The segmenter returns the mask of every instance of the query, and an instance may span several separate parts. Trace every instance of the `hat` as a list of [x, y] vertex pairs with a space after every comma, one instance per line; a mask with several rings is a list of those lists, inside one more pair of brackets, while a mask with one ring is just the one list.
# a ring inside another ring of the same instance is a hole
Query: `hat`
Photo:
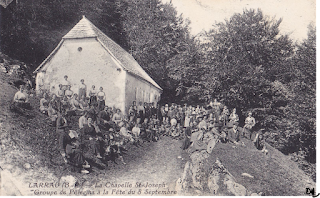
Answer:
[[71, 139], [74, 138], [78, 138], [79, 137], [77, 132], [74, 130], [69, 130], [69, 135]]

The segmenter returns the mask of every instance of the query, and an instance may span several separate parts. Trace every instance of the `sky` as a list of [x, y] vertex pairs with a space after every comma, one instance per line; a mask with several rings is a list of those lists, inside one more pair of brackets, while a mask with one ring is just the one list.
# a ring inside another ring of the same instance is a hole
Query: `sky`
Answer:
[[[229, 19], [234, 13], [241, 13], [244, 8], [250, 9], [251, 8], [255, 9], [260, 8], [264, 14], [272, 18], [278, 19], [282, 18], [283, 20], [280, 26], [280, 34], [290, 34], [290, 38], [297, 41], [301, 41], [306, 38], [307, 38], [308, 26], [311, 22], [315, 24], [316, 20], [316, 0], [172, 0], [173, 6], [177, 8], [178, 14], [182, 13], [184, 18], [188, 18], [191, 22], [191, 32], [194, 36], [203, 30], [209, 30], [215, 22], [221, 22], [225, 19]], [[165, 3], [171, 0], [161, 0]]]

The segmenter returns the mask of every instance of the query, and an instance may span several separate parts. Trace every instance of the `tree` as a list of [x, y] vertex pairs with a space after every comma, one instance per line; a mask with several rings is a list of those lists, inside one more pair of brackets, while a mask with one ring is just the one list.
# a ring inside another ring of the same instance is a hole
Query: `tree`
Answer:
[[279, 26], [282, 20], [275, 20], [263, 15], [262, 10], [257, 10], [244, 10], [242, 14], [234, 14], [230, 19], [213, 26], [213, 29], [206, 33], [206, 38], [207, 42], [200, 45], [200, 48], [205, 59], [203, 63], [206, 71], [204, 76], [199, 76], [203, 83], [202, 88], [207, 89], [208, 94], [221, 99], [226, 98], [226, 103], [238, 107], [242, 109], [267, 107], [272, 99], [271, 87], [271, 82], [279, 78], [278, 73], [279, 69], [283, 69], [283, 63], [293, 55], [293, 48], [291, 40], [285, 35], [280, 35]]
[[[183, 61], [180, 62], [180, 55], [184, 53], [188, 50], [189, 29], [189, 25], [188, 21], [183, 20], [182, 16], [178, 16], [176, 11], [171, 4], [162, 4], [160, 0], [124, 0], [127, 7], [122, 12], [124, 20], [122, 24], [127, 36], [127, 41], [129, 45], [129, 49], [133, 56], [143, 68], [160, 86], [164, 88], [164, 92], [165, 100], [174, 99], [176, 87], [179, 83], [179, 79], [174, 79], [174, 76], [168, 74], [176, 67], [180, 67], [183, 63]], [[168, 64], [174, 60], [177, 60], [177, 65]]]

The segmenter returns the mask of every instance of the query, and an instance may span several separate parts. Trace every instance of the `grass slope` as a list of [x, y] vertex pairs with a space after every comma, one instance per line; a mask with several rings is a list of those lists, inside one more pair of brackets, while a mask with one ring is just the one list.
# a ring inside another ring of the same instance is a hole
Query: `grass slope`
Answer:
[[[226, 144], [218, 143], [214, 149], [209, 159], [209, 163], [212, 164], [218, 158], [231, 174], [236, 178], [236, 182], [245, 186], [249, 190], [257, 193], [262, 192], [268, 196], [276, 196], [280, 195], [284, 196], [301, 195], [305, 195], [306, 187], [315, 187], [315, 185], [309, 177], [300, 169], [296, 163], [290, 160], [289, 156], [284, 155], [279, 151], [268, 145], [267, 147], [269, 154], [265, 155], [256, 149], [251, 141], [244, 139], [246, 145], [245, 147], [239, 146], [234, 147], [230, 144]], [[245, 177], [240, 174], [247, 173], [255, 177], [253, 178]]]

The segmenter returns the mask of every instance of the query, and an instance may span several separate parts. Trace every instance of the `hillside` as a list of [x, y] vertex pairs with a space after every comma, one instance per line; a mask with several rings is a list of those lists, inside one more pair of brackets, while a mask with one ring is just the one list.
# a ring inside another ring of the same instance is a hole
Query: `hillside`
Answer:
[[[17, 187], [21, 194], [26, 195], [33, 195], [33, 192], [28, 189], [28, 184], [35, 182], [59, 182], [63, 176], [72, 175], [77, 179], [80, 185], [76, 188], [87, 189], [92, 189], [95, 183], [101, 181], [110, 181], [120, 183], [129, 181], [135, 183], [136, 181], [143, 182], [166, 182], [170, 189], [174, 189], [174, 183], [182, 173], [185, 164], [189, 159], [188, 153], [180, 149], [182, 142], [164, 136], [160, 141], [153, 143], [146, 143], [141, 147], [129, 147], [129, 151], [125, 157], [126, 165], [110, 163], [107, 168], [98, 164], [94, 166], [92, 172], [88, 175], [83, 175], [73, 172], [71, 168], [64, 164], [57, 149], [57, 139], [54, 128], [49, 126], [47, 118], [38, 111], [39, 99], [34, 96], [30, 99], [34, 110], [27, 111], [23, 114], [18, 114], [10, 111], [8, 107], [17, 89], [14, 85], [15, 80], [1, 71], [0, 76], [1, 89], [0, 96], [0, 164], [2, 174], [1, 183], [3, 189], [7, 195], [19, 195], [18, 191], [9, 192], [3, 187], [8, 183], [3, 181], [12, 181]], [[236, 181], [246, 187], [246, 189], [256, 193], [263, 192], [264, 195], [305, 195], [305, 187], [315, 187], [315, 183], [287, 156], [270, 146], [266, 147], [269, 151], [269, 155], [263, 155], [254, 148], [251, 142], [245, 141], [246, 147], [234, 147], [229, 144], [218, 143], [208, 159], [208, 166], [212, 167], [217, 157], [235, 178]], [[12, 178], [4, 178], [4, 171], [8, 171]], [[241, 176], [242, 173], [247, 173], [255, 177], [249, 178]], [[73, 119], [75, 128], [77, 123], [77, 117]], [[182, 159], [177, 157], [182, 155]]]

